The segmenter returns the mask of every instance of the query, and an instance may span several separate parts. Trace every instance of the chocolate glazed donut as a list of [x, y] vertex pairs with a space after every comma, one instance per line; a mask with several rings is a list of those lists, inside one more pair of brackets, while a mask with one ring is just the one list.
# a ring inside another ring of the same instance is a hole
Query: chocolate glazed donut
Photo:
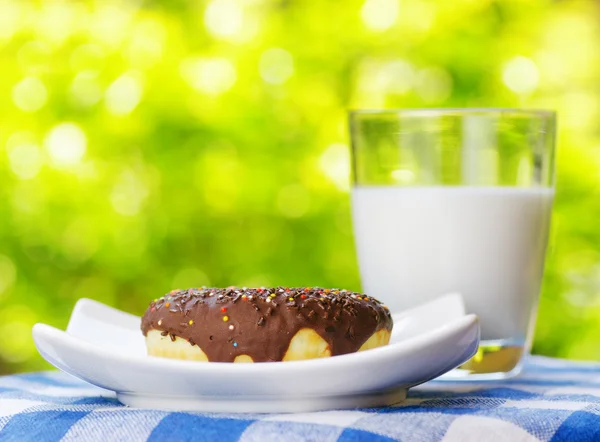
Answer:
[[274, 288], [240, 289], [231, 287], [226, 289], [208, 288], [175, 290], [151, 303], [142, 319], [141, 328], [146, 340], [149, 355], [216, 362], [262, 362], [294, 360], [341, 355], [388, 344], [393, 324], [389, 310], [375, 299], [359, 293], [335, 289], [278, 287]]

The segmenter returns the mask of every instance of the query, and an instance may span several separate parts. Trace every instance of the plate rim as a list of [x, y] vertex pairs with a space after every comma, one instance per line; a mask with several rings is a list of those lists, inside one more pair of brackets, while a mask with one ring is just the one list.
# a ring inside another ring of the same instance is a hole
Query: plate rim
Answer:
[[[129, 356], [119, 352], [113, 352], [109, 349], [70, 334], [66, 331], [44, 323], [36, 323], [31, 330], [37, 349], [41, 353], [38, 340], [49, 334], [51, 340], [53, 335], [58, 339], [64, 339], [69, 346], [85, 354], [91, 353], [100, 354], [104, 357], [124, 363], [146, 366], [150, 365], [153, 369], [182, 370], [188, 373], [196, 373], [209, 370], [217, 369], [234, 374], [241, 371], [251, 374], [276, 374], [280, 371], [299, 370], [312, 366], [324, 366], [330, 368], [340, 364], [345, 364], [350, 357], [356, 363], [365, 362], [372, 358], [373, 352], [377, 352], [380, 356], [385, 357], [397, 356], [398, 347], [402, 347], [402, 353], [410, 353], [432, 341], [442, 340], [448, 334], [461, 332], [465, 335], [471, 327], [478, 326], [478, 317], [473, 314], [469, 314], [420, 335], [410, 337], [403, 341], [362, 352], [353, 353], [327, 358], [294, 361], [245, 364], [235, 364], [224, 362], [201, 363], [197, 361], [182, 360], [156, 357], [146, 355], [142, 356], [134, 355]], [[479, 332], [476, 340], [479, 341]]]

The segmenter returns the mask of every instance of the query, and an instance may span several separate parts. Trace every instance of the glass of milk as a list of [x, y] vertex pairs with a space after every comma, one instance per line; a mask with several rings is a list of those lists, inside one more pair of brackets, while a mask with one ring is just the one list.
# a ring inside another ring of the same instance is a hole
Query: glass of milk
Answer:
[[522, 358], [530, 349], [543, 270], [554, 191], [555, 114], [550, 111], [499, 109], [427, 109], [423, 110], [384, 110], [351, 112], [350, 119], [354, 184], [352, 190], [353, 224], [363, 291], [386, 302], [392, 311], [401, 311], [450, 292], [462, 293], [468, 311], [480, 317], [482, 343], [476, 356], [462, 367], [469, 373], [466, 379], [497, 379], [511, 376], [519, 372]]

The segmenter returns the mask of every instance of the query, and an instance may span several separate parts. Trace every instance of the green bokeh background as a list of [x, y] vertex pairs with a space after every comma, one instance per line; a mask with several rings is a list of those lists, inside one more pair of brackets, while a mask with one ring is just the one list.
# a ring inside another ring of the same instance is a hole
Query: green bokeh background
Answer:
[[272, 0], [37, 2], [0, 2], [0, 373], [48, 368], [33, 346], [30, 329], [38, 320], [63, 328], [76, 299], [87, 296], [139, 315], [149, 300], [173, 288], [194, 285], [316, 285], [360, 289], [349, 211], [349, 169], [346, 113], [349, 108], [400, 107], [535, 107], [556, 109], [559, 114], [557, 197], [534, 351], [545, 355], [600, 360], [600, 130], [600, 3], [595, 1], [387, 0], [308, 1]]

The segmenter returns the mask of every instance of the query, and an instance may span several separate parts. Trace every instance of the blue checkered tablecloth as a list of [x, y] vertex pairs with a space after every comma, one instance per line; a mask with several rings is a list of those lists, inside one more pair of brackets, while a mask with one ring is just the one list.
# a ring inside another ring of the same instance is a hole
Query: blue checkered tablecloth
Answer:
[[146, 441], [306, 441], [500, 441], [600, 441], [600, 364], [581, 363], [531, 356], [522, 375], [508, 381], [488, 383], [453, 383], [434, 381], [411, 390], [408, 399], [399, 406], [381, 409], [365, 409], [293, 414], [225, 414], [168, 412], [124, 407], [117, 402], [112, 392], [105, 391], [58, 372], [46, 372], [0, 377], [0, 441]]

